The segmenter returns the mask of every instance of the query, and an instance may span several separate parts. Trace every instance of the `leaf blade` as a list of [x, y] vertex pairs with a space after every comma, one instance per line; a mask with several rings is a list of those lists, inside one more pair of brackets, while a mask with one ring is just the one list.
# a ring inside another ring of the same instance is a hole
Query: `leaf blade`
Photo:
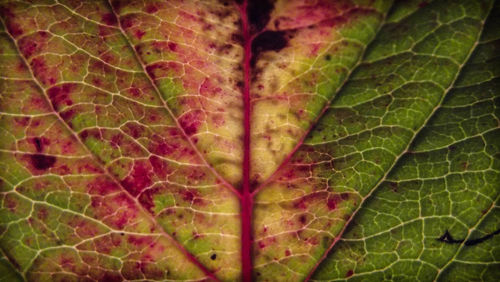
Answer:
[[[69, 72], [58, 73], [57, 69], [46, 65], [46, 60], [52, 60], [58, 55], [46, 54], [48, 48], [56, 48], [58, 41], [78, 41], [80, 36], [86, 37], [81, 27], [68, 25], [62, 30], [57, 24], [50, 26], [44, 21], [48, 31], [35, 32], [36, 40], [30, 35], [18, 40], [22, 54], [28, 59], [41, 88], [47, 91], [57, 118], [63, 119], [72, 135], [78, 133], [78, 137], [70, 141], [76, 143], [80, 137], [87, 149], [95, 155], [101, 163], [96, 166], [105, 165], [103, 172], [116, 180], [128, 193], [141, 211], [143, 217], [150, 217], [145, 221], [159, 222], [163, 229], [171, 233], [165, 237], [176, 237], [185, 239], [203, 237], [200, 241], [204, 241], [205, 246], [201, 248], [194, 243], [181, 245], [175, 242], [169, 248], [176, 248], [210, 277], [214, 277], [197, 260], [201, 259], [211, 265], [223, 263], [227, 255], [238, 254], [237, 236], [230, 236], [234, 232], [238, 232], [237, 226], [225, 225], [233, 229], [223, 234], [210, 234], [209, 226], [196, 224], [175, 229], [171, 227], [185, 220], [181, 215], [175, 222], [164, 218], [171, 216], [178, 208], [182, 210], [193, 205], [199, 206], [207, 201], [214, 202], [219, 201], [215, 207], [197, 209], [188, 215], [196, 214], [195, 222], [199, 222], [205, 214], [210, 215], [212, 221], [222, 218], [231, 217], [236, 224], [235, 216], [227, 212], [238, 207], [233, 195], [228, 195], [207, 170], [191, 152], [188, 144], [183, 144], [182, 138], [174, 129], [166, 132], [155, 130], [155, 125], [164, 126], [173, 124], [160, 108], [142, 103], [141, 99], [148, 99], [146, 94], [134, 100], [134, 89], [149, 95], [149, 104], [158, 104], [151, 92], [151, 88], [133, 61], [125, 61], [137, 69], [128, 72], [99, 60], [108, 61], [103, 53], [99, 59], [92, 55], [93, 50], [74, 53], [68, 52], [75, 48], [76, 44], [62, 45], [61, 56], [67, 55], [68, 61], [85, 62], [78, 67], [89, 67], [89, 74], [84, 76], [75, 72], [73, 67]], [[206, 245], [222, 237], [226, 240], [230, 239], [236, 243], [224, 245], [226, 249], [237, 249], [233, 252], [221, 253], [218, 261], [213, 262], [205, 251]], [[59, 163], [55, 156], [38, 154], [34, 155], [38, 160], [31, 169], [33, 173], [43, 173]], [[85, 31], [93, 36], [113, 37], [113, 33], [106, 27], [98, 28], [92, 21]], [[20, 24], [18, 36], [30, 29], [29, 23], [13, 23], [16, 10], [12, 9], [7, 17], [7, 23], [12, 33], [12, 26]], [[47, 14], [51, 11], [48, 7], [25, 6], [24, 20], [29, 20], [30, 10], [40, 9]], [[92, 102], [97, 102], [95, 108], [96, 118], [87, 119], [78, 117], [85, 114]], [[161, 199], [155, 200], [158, 192], [169, 193], [171, 198], [178, 197], [177, 202], [165, 202]], [[161, 207], [157, 212], [163, 211], [164, 216], [155, 218], [149, 214], [156, 205]], [[129, 90], [123, 88], [125, 81], [119, 79], [119, 74], [123, 78], [133, 78]], [[68, 35], [71, 39], [62, 39], [57, 33], [65, 34], [71, 27], [76, 34]], [[168, 182], [166, 168], [177, 172], [177, 176]], [[86, 18], [82, 19], [70, 13], [71, 20], [87, 24]], [[222, 270], [228, 275], [238, 275], [238, 268]], [[60, 17], [69, 11], [56, 6], [52, 8], [58, 11]], [[185, 251], [185, 246], [199, 255], [196, 259]], [[37, 145], [37, 151], [51, 150], [54, 145], [45, 147]], [[168, 146], [174, 146], [178, 150], [185, 148], [180, 155], [173, 150], [168, 151]], [[195, 233], [187, 234], [186, 229], [197, 228], [202, 234]], [[190, 190], [176, 188], [176, 182], [183, 186], [182, 181]], [[166, 184], [149, 187], [163, 178]], [[213, 197], [215, 188], [217, 197], [225, 198], [225, 203]], [[143, 139], [145, 134], [152, 134], [152, 141]], [[162, 134], [169, 134], [168, 144], [164, 142]], [[181, 179], [183, 174], [187, 174], [191, 183]], [[116, 85], [120, 91], [120, 95], [113, 96]], [[143, 271], [152, 272], [158, 271], [154, 267]], [[199, 275], [199, 271], [191, 270], [193, 276]], [[115, 79], [116, 84], [110, 83], [108, 78]], [[69, 172], [59, 171], [58, 175], [64, 175]], [[121, 216], [115, 215], [115, 220], [122, 220]], [[179, 273], [168, 273], [168, 275], [186, 275]], [[47, 143], [57, 143], [49, 138]], [[124, 114], [120, 115], [116, 110], [122, 110]], [[135, 208], [129, 205], [130, 213]], [[110, 101], [113, 106], [105, 107]], [[63, 84], [53, 85], [61, 80]], [[148, 158], [147, 151], [153, 155]], [[81, 48], [90, 48], [88, 44]], [[158, 166], [163, 170], [157, 172]], [[118, 40], [118, 44], [125, 42]], [[72, 83], [65, 83], [68, 79]], [[112, 40], [110, 44], [117, 43]]]
[[[332, 103], [331, 108], [319, 123], [303, 147], [277, 177], [257, 195], [256, 202], [261, 203], [262, 211], [256, 210], [255, 228], [258, 235], [267, 233], [265, 237], [256, 236], [256, 258], [272, 264], [267, 253], [271, 251], [285, 262], [284, 251], [287, 247], [309, 242], [312, 246], [304, 253], [297, 252], [297, 256], [312, 255], [313, 259], [302, 258], [300, 267], [308, 269], [314, 259], [319, 259], [330, 243], [338, 240], [336, 236], [350, 220], [352, 214], [373, 190], [409, 146], [414, 138], [440, 104], [449, 88], [457, 78], [460, 68], [454, 61], [460, 58], [462, 63], [471, 51], [481, 29], [481, 17], [486, 17], [482, 7], [476, 6], [476, 10], [467, 10], [475, 20], [473, 36], [459, 54], [450, 53], [446, 63], [439, 55], [435, 61], [447, 71], [433, 73], [419, 70], [435, 58], [422, 56], [427, 51], [416, 44], [411, 54], [398, 53], [393, 57], [386, 57], [387, 48], [379, 47], [394, 44], [382, 35], [394, 35], [391, 25], [383, 29], [369, 51], [366, 57], [366, 62], [361, 65], [343, 90]], [[430, 4], [397, 25], [401, 26], [430, 12], [436, 17], [445, 18], [449, 13], [461, 19], [461, 14], [452, 11], [462, 11], [461, 5], [453, 6], [441, 2]], [[396, 118], [403, 107], [423, 114], [413, 120]], [[404, 100], [422, 96], [422, 90], [429, 94], [424, 97], [430, 99], [422, 103], [408, 104]], [[272, 250], [257, 247], [262, 242], [268, 242], [277, 235]], [[397, 42], [411, 35], [396, 35], [393, 40]], [[425, 39], [432, 42], [434, 36], [431, 32]], [[275, 230], [267, 231], [265, 225], [274, 226]], [[268, 214], [281, 214], [281, 220]], [[453, 17], [448, 17], [448, 22], [453, 23]], [[451, 39], [454, 34], [446, 33]], [[270, 275], [276, 271], [268, 270]], [[360, 96], [363, 92], [369, 95]], [[288, 221], [295, 222], [291, 226]], [[446, 37], [441, 37], [445, 43]]]
[[[489, 60], [493, 58], [492, 63], [485, 70], [492, 69], [495, 59], [491, 55], [486, 38], [490, 36], [498, 9], [498, 2], [493, 9], [478, 46], [443, 105], [412, 145], [411, 152], [407, 153], [386, 181], [374, 195], [372, 200], [366, 203], [367, 212], [361, 212], [355, 220], [358, 226], [350, 228], [315, 275], [315, 280], [334, 280], [348, 277], [370, 279], [389, 277], [383, 275], [402, 275], [404, 267], [413, 264], [413, 270], [405, 274], [424, 280], [437, 280], [443, 267], [462, 251], [457, 245], [467, 252], [482, 246], [466, 247], [476, 243], [470, 239], [477, 225], [481, 223], [482, 218], [496, 218], [496, 205], [499, 189], [494, 179], [498, 179], [494, 156], [498, 143], [494, 136], [498, 135], [498, 125], [487, 121], [499, 120], [493, 109], [482, 105], [481, 101], [496, 100], [495, 87], [490, 84], [490, 78], [476, 75], [476, 65]], [[467, 110], [482, 113], [484, 118], [476, 129], [464, 126], [477, 119], [477, 115], [467, 115]], [[416, 170], [427, 162], [448, 166], [448, 170], [420, 168], [421, 174], [415, 174]], [[358, 255], [365, 256], [366, 262], [378, 260], [371, 268], [355, 259]], [[492, 158], [488, 168], [476, 160]], [[446, 273], [445, 281], [463, 278]], [[461, 152], [470, 152], [475, 155], [464, 159]], [[450, 272], [461, 273], [465, 268], [453, 268]], [[463, 134], [457, 135], [456, 127], [464, 128]], [[487, 228], [491, 229], [497, 223], [491, 220]], [[391, 242], [377, 247], [374, 242]], [[482, 91], [481, 86], [484, 82], [489, 91]], [[462, 200], [476, 198], [474, 204]], [[485, 256], [492, 261], [490, 265], [495, 265], [495, 258]], [[377, 271], [384, 264], [387, 271]], [[488, 263], [475, 269], [486, 269]], [[442, 162], [443, 157], [448, 160], [448, 164]], [[400, 257], [399, 261], [394, 261], [394, 257]], [[488, 272], [494, 275], [495, 271], [492, 269]], [[446, 130], [442, 125], [446, 120]], [[386, 259], [381, 259], [380, 254], [384, 255]], [[477, 143], [481, 138], [485, 141]], [[487, 150], [481, 154], [482, 148]], [[478, 180], [484, 175], [484, 180]], [[482, 278], [488, 280], [487, 275]], [[451, 237], [442, 237], [446, 234]], [[369, 249], [373, 254], [369, 255]]]

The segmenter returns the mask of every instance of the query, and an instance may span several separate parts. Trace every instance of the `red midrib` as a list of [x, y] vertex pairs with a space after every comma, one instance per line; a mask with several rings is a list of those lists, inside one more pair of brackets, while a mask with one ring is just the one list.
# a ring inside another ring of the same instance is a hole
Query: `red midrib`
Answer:
[[251, 48], [251, 43], [252, 39], [250, 35], [249, 24], [246, 11], [247, 9], [248, 1], [244, 0], [240, 7], [242, 25], [244, 48], [244, 85], [243, 89], [244, 111], [244, 140], [243, 144], [244, 148], [243, 165], [243, 182], [241, 196], [241, 242], [242, 280], [248, 282], [252, 280], [252, 220], [253, 201], [250, 189], [250, 115], [251, 111], [250, 90], [250, 77], [251, 73], [250, 60], [252, 55]]

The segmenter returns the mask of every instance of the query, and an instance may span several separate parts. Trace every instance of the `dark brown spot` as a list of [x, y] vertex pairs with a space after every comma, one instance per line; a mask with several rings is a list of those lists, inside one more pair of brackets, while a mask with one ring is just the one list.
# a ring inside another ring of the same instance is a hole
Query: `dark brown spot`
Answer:
[[279, 51], [287, 46], [288, 44], [287, 34], [283, 31], [266, 31], [261, 33], [253, 40], [251, 48], [252, 52], [251, 65], [255, 65], [256, 60], [260, 53], [268, 51]]
[[42, 154], [34, 154], [30, 156], [30, 157], [33, 167], [39, 170], [45, 170], [53, 166], [56, 161], [56, 157]]
[[41, 139], [37, 137], [33, 138], [33, 143], [35, 147], [37, 152], [41, 152], [43, 149], [43, 144]]
[[302, 222], [300, 223], [304, 225], [307, 221], [307, 219], [305, 215], [301, 215], [299, 218], [299, 221]]
[[121, 182], [125, 189], [134, 196], [136, 196], [145, 188], [152, 184], [151, 176], [152, 172], [146, 163], [140, 162], [135, 163], [133, 168], [129, 175]]
[[333, 210], [336, 209], [336, 201], [333, 199], [328, 199], [327, 204], [329, 210]]
[[394, 182], [390, 182], [391, 189], [393, 192], [397, 192], [398, 190], [398, 184]]
[[425, 1], [424, 1], [420, 3], [419, 2], [419, 7], [422, 8], [426, 7], [429, 3]]
[[133, 19], [134, 18], [128, 17], [121, 19], [121, 26], [125, 29], [127, 29], [135, 25], [135, 23]]
[[252, 0], [254, 1], [249, 1], [248, 5], [247, 10], [248, 19], [252, 29], [252, 32], [256, 32], [262, 30], [266, 26], [269, 21], [271, 12], [274, 7], [274, 1], [270, 0]]
[[107, 13], [101, 16], [102, 22], [106, 23], [105, 24], [113, 26], [117, 24], [117, 20], [113, 13]]
[[146, 33], [145, 31], [141, 30], [136, 30], [134, 33], [136, 37], [136, 38], [141, 39]]
[[346, 278], [349, 277], [351, 277], [353, 274], [353, 270], [349, 270], [346, 274]]
[[151, 5], [146, 6], [145, 10], [146, 12], [152, 14], [150, 13], [154, 13], [158, 11], [158, 7], [157, 7], [153, 4], [149, 4]]
[[48, 92], [49, 97], [55, 109], [58, 110], [62, 107], [61, 106], [65, 105], [69, 106], [73, 104], [72, 100], [70, 99], [69, 94], [75, 89], [76, 85], [77, 84], [68, 83], [66, 84], [61, 85], [63, 86], [56, 86], [49, 89]]
[[231, 40], [236, 43], [238, 44], [242, 44], [243, 42], [243, 36], [241, 34], [237, 33], [233, 33], [231, 36]]
[[177, 49], [177, 44], [172, 42], [170, 42], [169, 41], [168, 46], [171, 51], [176, 51]]
[[276, 19], [275, 21], [274, 19], [274, 25], [276, 29], [279, 29], [280, 23], [281, 25], [280, 19]]

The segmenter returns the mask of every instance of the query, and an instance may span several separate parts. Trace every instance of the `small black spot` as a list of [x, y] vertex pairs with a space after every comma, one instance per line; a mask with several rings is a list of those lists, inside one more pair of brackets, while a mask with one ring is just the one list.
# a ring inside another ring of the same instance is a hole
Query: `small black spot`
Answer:
[[213, 254], [212, 254], [210, 258], [211, 260], [215, 260], [217, 257], [215, 253]]
[[126, 235], [122, 232], [119, 234], [122, 236]]
[[274, 22], [275, 29], [279, 29], [281, 23], [280, 19], [276, 19]]
[[328, 54], [325, 56], [325, 60], [330, 61], [331, 60], [331, 56], [332, 55]]
[[389, 182], [390, 187], [391, 185], [391, 189], [393, 192], [397, 192], [398, 190], [398, 183], [393, 182]]
[[257, 36], [253, 41], [251, 47], [252, 51], [252, 55], [251, 64], [254, 65], [259, 54], [266, 51], [278, 51], [284, 48], [288, 45], [288, 40], [284, 31], [265, 31]]
[[307, 219], [305, 215], [301, 215], [299, 218], [299, 221], [302, 223], [300, 224], [305, 224], [307, 221]]
[[269, 21], [271, 12], [274, 7], [274, 1], [268, 0], [253, 0], [248, 2], [247, 13], [249, 22], [252, 28], [252, 32], [256, 32], [262, 30], [266, 26]]
[[218, 12], [215, 13], [219, 18], [224, 19], [228, 17], [229, 15], [230, 17], [231, 11], [229, 10], [224, 10], [226, 11]]
[[33, 137], [33, 142], [35, 145], [36, 151], [40, 153], [43, 149], [42, 139], [41, 141], [40, 138], [36, 137], [34, 139]]
[[252, 191], [258, 187], [260, 183], [260, 181], [258, 177], [250, 179], [250, 185], [251, 191]]
[[229, 44], [225, 44], [223, 45], [218, 47], [217, 50], [219, 53], [228, 54], [232, 50], [233, 46], [234, 45]]
[[40, 170], [45, 170], [53, 166], [57, 159], [53, 156], [46, 155], [42, 154], [34, 154], [30, 156], [32, 165], [37, 169]]

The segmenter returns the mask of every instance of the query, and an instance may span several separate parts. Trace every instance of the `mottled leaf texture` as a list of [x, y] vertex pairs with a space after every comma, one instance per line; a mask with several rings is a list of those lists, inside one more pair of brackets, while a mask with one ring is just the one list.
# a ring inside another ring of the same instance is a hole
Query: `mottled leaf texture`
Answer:
[[0, 281], [385, 281], [500, 281], [500, 1], [488, 0], [120, 0], [0, 0]]

